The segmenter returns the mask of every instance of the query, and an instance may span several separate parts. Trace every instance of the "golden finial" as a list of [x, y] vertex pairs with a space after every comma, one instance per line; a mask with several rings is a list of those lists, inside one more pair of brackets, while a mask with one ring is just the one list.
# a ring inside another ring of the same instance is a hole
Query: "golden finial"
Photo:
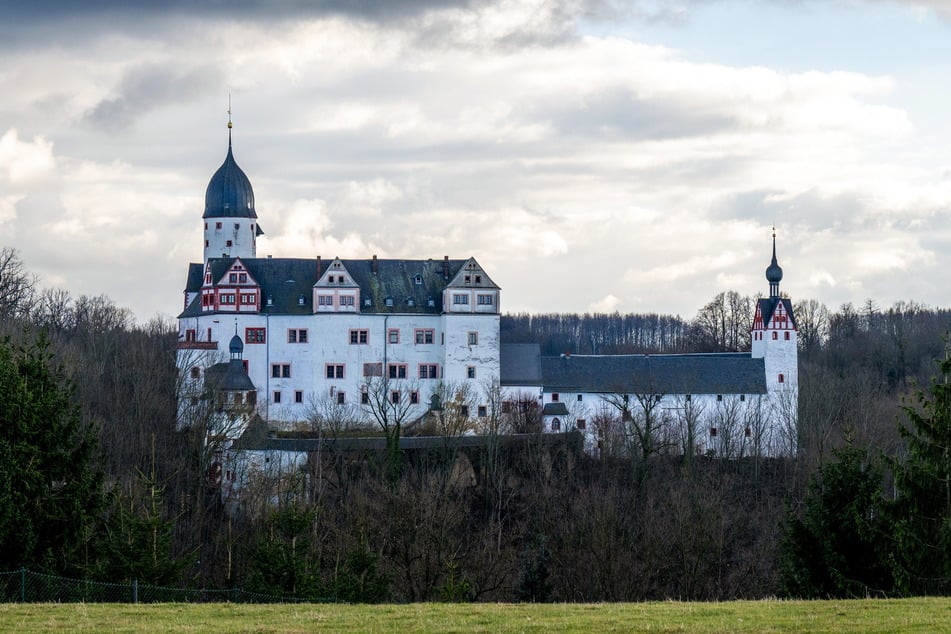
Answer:
[[229, 130], [232, 129], [233, 126], [231, 118], [232, 113], [231, 108], [231, 95], [229, 92], [229, 105], [228, 110], [227, 112], [229, 116], [229, 120], [228, 121], [227, 126]]

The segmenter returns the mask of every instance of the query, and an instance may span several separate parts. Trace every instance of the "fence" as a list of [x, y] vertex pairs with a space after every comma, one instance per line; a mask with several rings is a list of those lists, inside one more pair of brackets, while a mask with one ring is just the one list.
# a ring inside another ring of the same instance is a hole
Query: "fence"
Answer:
[[334, 599], [306, 599], [298, 597], [270, 595], [246, 591], [239, 588], [225, 589], [210, 589], [176, 588], [141, 584], [134, 580], [129, 583], [113, 583], [67, 578], [37, 573], [24, 569], [10, 572], [0, 572], [0, 602], [11, 603], [87, 602], [92, 603], [144, 603], [175, 602], [198, 603], [226, 602], [237, 603], [279, 603], [332, 602]]

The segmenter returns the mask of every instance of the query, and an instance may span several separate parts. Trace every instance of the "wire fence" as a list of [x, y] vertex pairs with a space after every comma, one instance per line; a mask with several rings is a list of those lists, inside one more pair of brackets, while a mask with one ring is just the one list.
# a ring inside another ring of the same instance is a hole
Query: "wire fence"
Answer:
[[141, 584], [136, 580], [126, 583], [112, 583], [62, 577], [33, 572], [25, 569], [0, 573], [0, 603], [62, 603], [77, 602], [100, 603], [212, 603], [216, 602], [249, 603], [323, 603], [335, 602], [332, 598], [319, 599], [272, 595], [246, 591], [240, 588], [214, 589], [178, 588]]

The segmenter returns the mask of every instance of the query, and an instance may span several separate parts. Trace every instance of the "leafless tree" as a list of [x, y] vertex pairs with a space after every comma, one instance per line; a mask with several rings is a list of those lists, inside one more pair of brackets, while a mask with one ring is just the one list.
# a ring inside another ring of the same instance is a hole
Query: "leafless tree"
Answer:
[[17, 251], [11, 247], [2, 247], [0, 251], [0, 318], [25, 317], [32, 311], [35, 296], [37, 281], [35, 275], [28, 272]]
[[387, 376], [365, 377], [361, 390], [361, 408], [368, 418], [376, 422], [386, 439], [386, 453], [385, 462], [387, 479], [392, 485], [398, 481], [402, 472], [400, 441], [404, 425], [418, 418], [425, 409], [420, 400], [418, 383], [405, 379], [392, 380]]

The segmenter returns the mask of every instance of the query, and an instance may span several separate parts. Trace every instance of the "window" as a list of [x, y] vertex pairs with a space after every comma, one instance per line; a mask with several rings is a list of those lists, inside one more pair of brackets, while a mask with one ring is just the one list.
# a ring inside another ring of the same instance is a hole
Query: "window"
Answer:
[[785, 378], [783, 373], [780, 373], [778, 376], [778, 382], [780, 383], [784, 383], [784, 378]]
[[216, 222], [216, 224], [215, 228], [219, 230], [222, 229], [222, 223], [220, 222]]
[[385, 304], [387, 307], [391, 307], [394, 305], [394, 301], [392, 297], [389, 297], [385, 298]]
[[238, 223], [234, 223], [234, 228], [235, 230], [239, 230], [240, 228], [240, 224]]
[[510, 414], [512, 411], [512, 403], [509, 401], [504, 401], [501, 405], [501, 412], [504, 414]]
[[717, 435], [717, 428], [712, 426], [709, 430], [709, 434], [711, 438], [716, 437]]
[[389, 344], [399, 344], [399, 329], [389, 329], [387, 332], [387, 340]]
[[475, 379], [476, 377], [476, 367], [474, 366], [468, 366], [467, 369], [467, 378], [470, 379]]
[[295, 403], [299, 403], [297, 404], [303, 403], [303, 391], [299, 390], [295, 390]]
[[721, 395], [717, 395], [717, 400], [718, 402], [722, 402], [723, 398], [723, 396]]
[[482, 282], [482, 278], [481, 275], [476, 275], [475, 278], [475, 283], [479, 284], [480, 283]]
[[576, 398], [577, 402], [582, 402], [583, 400], [583, 398], [582, 394], [578, 394]]
[[233, 245], [233, 241], [231, 240], [227, 240], [226, 242], [226, 246], [228, 247], [232, 247]]
[[478, 332], [473, 332], [469, 331], [467, 338], [469, 346], [474, 346], [478, 345]]
[[363, 368], [363, 377], [382, 377], [383, 373], [383, 363], [364, 363]]
[[224, 305], [235, 305], [236, 295], [233, 293], [222, 293], [220, 296], [220, 303]]
[[773, 340], [777, 340], [778, 338], [778, 333], [774, 331], [772, 334], [772, 338]]
[[744, 433], [745, 437], [749, 438], [752, 434], [751, 433], [751, 429], [750, 427], [746, 427]]
[[361, 391], [361, 404], [365, 404], [363, 405], [369, 404], [369, 396], [368, 391], [365, 390]]
[[552, 420], [551, 427], [552, 431], [559, 431], [561, 426], [561, 423], [559, 418], [555, 418]]
[[336, 397], [336, 402], [339, 404], [345, 404], [346, 402], [346, 397], [345, 392], [340, 391], [342, 392], [337, 392]]
[[262, 344], [266, 342], [266, 328], [254, 327], [252, 328], [246, 328], [245, 342], [248, 344]]
[[406, 378], [407, 372], [407, 364], [388, 364], [388, 377], [392, 379], [401, 379]]
[[392, 391], [391, 394], [391, 402], [394, 404], [399, 404], [400, 402], [400, 392], [398, 391]]
[[467, 418], [469, 417], [469, 407], [466, 405], [461, 405], [460, 408], [460, 413], [462, 417]]
[[307, 343], [308, 339], [308, 333], [307, 329], [288, 329], [288, 343]]
[[321, 294], [322, 295], [318, 295], [318, 306], [333, 306], [333, 296]]
[[477, 409], [477, 416], [483, 418], [487, 416], [487, 407], [483, 405], [479, 405]]
[[419, 379], [434, 379], [438, 378], [438, 366], [434, 364], [421, 364], [419, 367]]
[[209, 240], [205, 240], [205, 247], [208, 248], [209, 246]]
[[469, 296], [465, 294], [453, 294], [453, 305], [469, 305]]
[[551, 402], [559, 402], [559, 397], [560, 399], [559, 393], [552, 393], [551, 398]]
[[197, 367], [192, 367], [190, 370], [190, 375], [192, 379], [198, 379], [200, 376], [200, 369]]
[[326, 364], [326, 378], [331, 379], [344, 379], [344, 372], [345, 364]]
[[790, 340], [790, 334], [788, 331], [784, 333], [784, 339], [786, 340]]
[[584, 419], [577, 419], [576, 422], [576, 428], [580, 430], [585, 430], [586, 428], [586, 420]]
[[290, 364], [282, 364], [276, 363], [271, 365], [271, 374], [272, 378], [290, 378]]
[[247, 274], [245, 273], [240, 273], [238, 277], [239, 284], [240, 283], [246, 283], [247, 281]]
[[477, 297], [477, 301], [478, 305], [483, 306], [489, 306], [493, 305], [493, 296], [490, 294], [479, 294]]
[[692, 398], [690, 394], [686, 394], [688, 395], [685, 395], [685, 402], [691, 402]]
[[364, 329], [354, 329], [350, 331], [350, 344], [368, 344], [368, 330]]
[[276, 404], [282, 403], [281, 402], [281, 392], [279, 391], [274, 391], [273, 394], [272, 402]]
[[414, 278], [414, 284], [417, 285], [422, 285], [422, 276], [417, 274]]
[[246, 374], [249, 374], [249, 361], [247, 360], [242, 360], [242, 365], [244, 370]]
[[240, 296], [241, 304], [246, 305], [252, 305], [256, 304], [256, 295], [252, 293], [248, 294], [249, 293], [242, 293]]
[[413, 404], [418, 404], [419, 402], [419, 396], [418, 391], [412, 391], [410, 394], [410, 403]]
[[343, 306], [350, 306], [350, 307], [354, 306], [354, 297], [345, 295], [340, 297], [340, 305]]
[[470, 284], [471, 282], [471, 276], [469, 275], [465, 275], [464, 278], [464, 283], [466, 284]]
[[229, 276], [229, 283], [233, 283], [231, 284], [237, 283], [237, 273], [230, 273]]
[[196, 339], [196, 330], [194, 329], [187, 329], [185, 335], [185, 340], [188, 341], [195, 341]]
[[745, 394], [741, 394], [740, 397], [740, 401], [743, 402], [747, 399], [745, 399]]
[[434, 344], [434, 329], [417, 329], [415, 332], [415, 344]]

